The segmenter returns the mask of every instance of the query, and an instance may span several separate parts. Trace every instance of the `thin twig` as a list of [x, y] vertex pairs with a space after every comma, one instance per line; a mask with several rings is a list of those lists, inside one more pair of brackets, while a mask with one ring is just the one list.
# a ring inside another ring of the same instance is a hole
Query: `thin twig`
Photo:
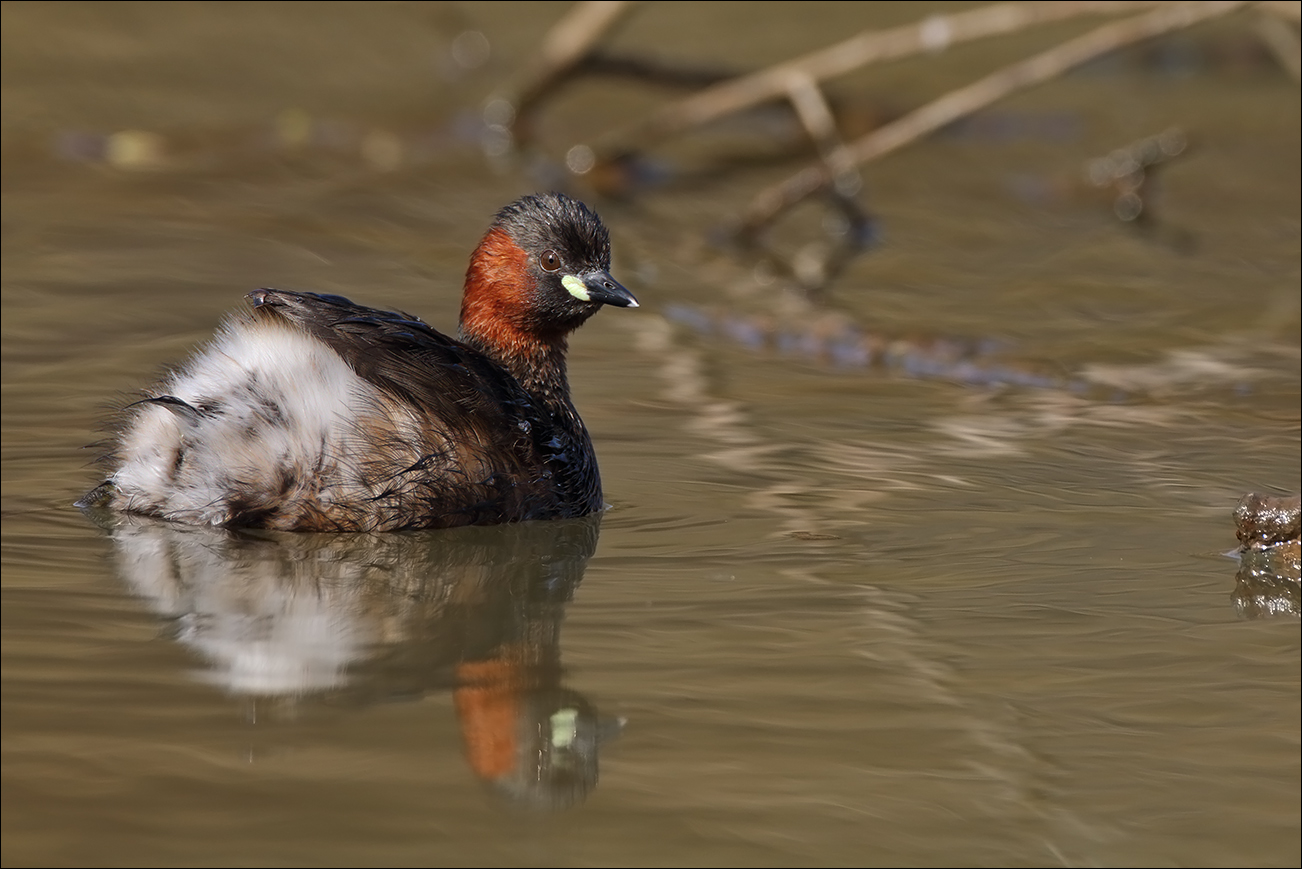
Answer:
[[[1148, 13], [1104, 26], [949, 93], [894, 122], [880, 128], [849, 145], [846, 151], [857, 166], [876, 159], [997, 101], [1011, 93], [1044, 82], [1072, 68], [1124, 46], [1231, 12], [1245, 5], [1241, 0], [1218, 2], [1185, 3], [1164, 6]], [[742, 238], [751, 238], [783, 212], [812, 195], [825, 189], [833, 178], [820, 162], [757, 194], [745, 212], [741, 232]]]
[[577, 4], [549, 30], [543, 42], [536, 66], [530, 77], [530, 82], [514, 100], [517, 122], [531, 113], [540, 100], [565, 81], [577, 65], [592, 53], [595, 44], [638, 4], [629, 0], [590, 0]]
[[659, 110], [643, 121], [607, 136], [610, 146], [600, 149], [608, 153], [618, 153], [625, 142], [639, 150], [685, 130], [769, 100], [786, 96], [792, 77], [803, 76], [816, 82], [839, 76], [871, 63], [898, 59], [924, 52], [937, 52], [958, 43], [1013, 32], [1037, 25], [1089, 14], [1102, 15], [1123, 13], [1162, 4], [1151, 2], [1063, 2], [1059, 0], [1043, 0], [1039, 2], [1001, 3], [955, 14], [933, 16], [903, 27], [865, 31], [850, 39], [793, 60], [725, 82]]
[[837, 129], [831, 108], [821, 90], [810, 76], [795, 74], [788, 85], [788, 95], [799, 119], [812, 140], [829, 172], [838, 178], [837, 188], [849, 186], [845, 192], [852, 195], [858, 191], [856, 170]]

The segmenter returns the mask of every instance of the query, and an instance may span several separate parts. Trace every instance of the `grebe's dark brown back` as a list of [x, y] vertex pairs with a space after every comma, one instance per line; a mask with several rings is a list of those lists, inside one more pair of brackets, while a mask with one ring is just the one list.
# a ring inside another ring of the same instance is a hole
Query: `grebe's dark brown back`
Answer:
[[128, 410], [105, 481], [81, 502], [185, 523], [321, 531], [372, 531], [488, 524], [586, 515], [603, 507], [599, 472], [589, 436], [570, 398], [565, 363], [567, 337], [603, 305], [636, 307], [635, 297], [611, 277], [609, 234], [596, 215], [577, 200], [555, 193], [525, 197], [501, 210], [471, 258], [465, 283], [458, 340], [445, 336], [409, 314], [362, 307], [342, 297], [266, 289], [251, 293], [252, 309], [227, 321], [210, 344]]

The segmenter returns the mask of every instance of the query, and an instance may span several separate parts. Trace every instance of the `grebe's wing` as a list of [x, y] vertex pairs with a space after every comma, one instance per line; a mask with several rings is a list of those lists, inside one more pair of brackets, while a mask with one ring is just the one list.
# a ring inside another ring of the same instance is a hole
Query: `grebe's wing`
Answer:
[[502, 418], [531, 412], [532, 400], [507, 372], [483, 355], [405, 312], [376, 309], [356, 304], [341, 296], [270, 289], [261, 289], [249, 294], [254, 306], [254, 316], [276, 318], [294, 323], [335, 351], [359, 376], [396, 398], [448, 422], [468, 413], [490, 428], [502, 425]]

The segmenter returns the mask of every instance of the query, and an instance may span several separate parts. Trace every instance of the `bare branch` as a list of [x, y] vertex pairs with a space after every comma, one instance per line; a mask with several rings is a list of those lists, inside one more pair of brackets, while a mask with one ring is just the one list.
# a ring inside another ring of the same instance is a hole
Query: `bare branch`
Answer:
[[962, 42], [1009, 33], [1037, 25], [1089, 14], [1102, 15], [1124, 13], [1160, 5], [1153, 2], [1048, 2], [1001, 3], [955, 14], [932, 16], [912, 24], [887, 30], [867, 30], [845, 41], [779, 65], [727, 81], [659, 110], [644, 121], [608, 136], [611, 146], [601, 148], [607, 152], [620, 151], [620, 143], [635, 143], [639, 150], [652, 143], [726, 115], [786, 95], [793, 77], [805, 77], [816, 82], [841, 75], [872, 63], [898, 59], [923, 52], [936, 52]]
[[630, 0], [589, 0], [577, 4], [549, 30], [543, 42], [537, 64], [528, 84], [514, 101], [517, 118], [528, 115], [540, 100], [562, 83], [579, 63], [592, 53], [594, 44], [638, 5]]
[[[848, 145], [847, 152], [857, 166], [876, 159], [982, 108], [1014, 92], [1045, 82], [1068, 70], [1121, 47], [1231, 12], [1245, 5], [1241, 0], [1221, 2], [1166, 4], [1149, 13], [1104, 26], [949, 93]], [[741, 230], [742, 237], [751, 237], [789, 208], [827, 187], [833, 179], [825, 166], [820, 162], [757, 194], [746, 211]]]

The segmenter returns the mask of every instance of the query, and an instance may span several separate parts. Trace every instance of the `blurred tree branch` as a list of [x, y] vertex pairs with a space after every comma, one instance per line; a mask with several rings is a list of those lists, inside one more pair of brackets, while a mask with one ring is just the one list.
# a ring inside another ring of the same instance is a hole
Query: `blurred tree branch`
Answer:
[[[664, 106], [636, 122], [598, 137], [595, 149], [577, 143], [570, 152], [583, 151], [584, 160], [566, 161], [577, 174], [601, 168], [619, 190], [628, 182], [619, 180], [648, 148], [716, 120], [774, 100], [788, 103], [818, 152], [819, 161], [756, 194], [733, 225], [736, 240], [761, 247], [782, 271], [795, 272], [761, 241], [765, 233], [786, 211], [815, 195], [826, 194], [850, 224], [844, 251], [833, 255], [819, 272], [822, 283], [871, 236], [871, 220], [857, 196], [862, 186], [858, 167], [921, 139], [1020, 90], [1036, 86], [1113, 51], [1251, 6], [1258, 8], [1257, 37], [1296, 81], [1302, 74], [1297, 24], [1302, 18], [1302, 2], [1249, 2], [1245, 0], [1187, 0], [1183, 2], [1148, 2], [1144, 0], [1031, 0], [998, 3], [948, 15], [933, 15], [896, 28], [864, 31], [826, 48], [743, 75], [672, 67], [662, 62], [615, 56], [597, 49], [609, 32], [640, 4], [632, 2], [589, 2], [577, 4], [546, 36], [538, 63], [517, 100], [509, 134], [517, 145], [530, 143], [533, 117], [552, 94], [579, 74], [621, 74], [659, 83], [703, 87], [699, 92]], [[828, 80], [871, 64], [942, 51], [962, 43], [1089, 15], [1116, 16], [1135, 12], [962, 86], [847, 144], [823, 88]], [[1146, 209], [1135, 212], [1149, 220]]]
[[[1070, 69], [1118, 48], [1234, 11], [1245, 4], [1239, 0], [1219, 2], [1165, 4], [1151, 12], [1102, 27], [959, 88], [846, 146], [847, 156], [856, 166], [874, 160], [1022, 89], [1045, 82]], [[741, 238], [752, 238], [790, 207], [827, 188], [834, 181], [833, 175], [820, 162], [755, 195], [743, 216], [740, 228]]]
[[868, 30], [840, 43], [748, 75], [737, 77], [664, 107], [641, 122], [603, 137], [607, 143], [599, 151], [613, 155], [634, 148], [639, 150], [700, 125], [788, 94], [792, 79], [807, 79], [818, 82], [846, 74], [865, 65], [899, 59], [926, 52], [939, 52], [959, 43], [1008, 33], [1084, 15], [1110, 15], [1163, 5], [1155, 2], [1073, 2], [1042, 0], [1038, 2], [1000, 3], [956, 14], [931, 16], [911, 24], [887, 30]]

